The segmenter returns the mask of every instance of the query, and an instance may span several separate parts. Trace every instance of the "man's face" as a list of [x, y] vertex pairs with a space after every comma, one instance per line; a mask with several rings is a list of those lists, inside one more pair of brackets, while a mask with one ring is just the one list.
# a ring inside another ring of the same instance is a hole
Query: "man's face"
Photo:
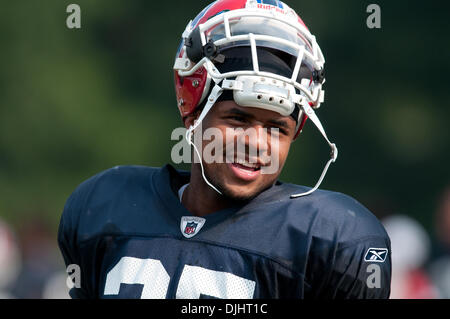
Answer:
[[291, 116], [283, 116], [276, 112], [252, 107], [243, 107], [238, 105], [233, 101], [222, 101], [217, 103], [208, 113], [201, 125], [203, 133], [212, 128], [221, 133], [222, 139], [216, 140], [209, 140], [203, 139], [202, 150], [206, 150], [208, 143], [220, 143], [220, 149], [215, 148], [218, 154], [214, 154], [216, 159], [221, 157], [221, 161], [213, 161], [205, 159], [205, 152], [203, 152], [203, 164], [206, 176], [211, 183], [220, 190], [222, 194], [234, 200], [247, 200], [251, 199], [275, 183], [283, 167], [289, 151], [291, 143], [295, 134], [296, 123]]

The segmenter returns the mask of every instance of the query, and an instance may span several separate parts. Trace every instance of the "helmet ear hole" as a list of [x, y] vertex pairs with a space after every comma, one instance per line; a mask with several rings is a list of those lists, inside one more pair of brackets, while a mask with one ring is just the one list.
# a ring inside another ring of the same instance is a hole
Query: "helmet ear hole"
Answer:
[[201, 41], [201, 37], [199, 27], [196, 27], [190, 34], [188, 38], [185, 40], [186, 52], [187, 55], [190, 60], [194, 63], [198, 63], [203, 57], [203, 49]]

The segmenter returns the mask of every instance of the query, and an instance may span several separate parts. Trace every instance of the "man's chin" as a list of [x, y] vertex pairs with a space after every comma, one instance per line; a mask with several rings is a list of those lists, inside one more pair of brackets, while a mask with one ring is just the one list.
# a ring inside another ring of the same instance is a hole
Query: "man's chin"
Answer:
[[245, 194], [241, 192], [233, 191], [225, 188], [221, 190], [223, 196], [227, 197], [230, 201], [237, 202], [241, 203], [248, 202], [255, 198], [255, 197], [259, 195], [259, 192], [249, 193], [250, 194]]
[[251, 188], [248, 186], [244, 186], [238, 185], [240, 186], [232, 185], [234, 186], [224, 185], [219, 183], [218, 187], [222, 194], [224, 196], [228, 199], [235, 202], [247, 202], [252, 200], [269, 187], [270, 186], [264, 187]]
[[237, 181], [232, 178], [227, 178], [224, 180], [217, 178], [217, 174], [212, 174], [211, 175], [209, 171], [205, 171], [205, 174], [208, 179], [222, 194], [226, 198], [231, 201], [238, 202], [246, 202], [250, 201], [256, 197], [261, 193], [270, 187], [273, 183], [266, 181], [258, 181], [248, 182], [240, 180]]

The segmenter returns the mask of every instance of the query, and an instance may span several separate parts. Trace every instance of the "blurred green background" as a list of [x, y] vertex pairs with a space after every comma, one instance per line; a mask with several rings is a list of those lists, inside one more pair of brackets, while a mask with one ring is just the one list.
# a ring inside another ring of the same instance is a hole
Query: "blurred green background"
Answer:
[[[76, 0], [81, 9], [81, 29], [68, 29], [66, 7], [73, 2], [57, 0], [27, 1], [2, 1], [0, 10], [0, 217], [10, 223], [20, 235], [24, 221], [39, 220], [56, 235], [60, 215], [66, 199], [79, 183], [98, 172], [116, 165], [131, 164], [158, 166], [170, 162], [170, 151], [175, 142], [170, 140], [171, 130], [181, 125], [174, 94], [172, 65], [184, 26], [210, 1], [98, 1]], [[299, 13], [317, 39], [326, 59], [326, 99], [318, 113], [330, 138], [339, 147], [339, 158], [331, 168], [321, 187], [346, 193], [356, 198], [380, 217], [399, 212], [414, 217], [432, 233], [437, 198], [449, 181], [449, 104], [449, 5], [443, 1], [377, 1], [381, 8], [381, 29], [369, 29], [366, 25], [368, 1], [291, 1], [286, 2]], [[314, 185], [328, 157], [329, 148], [313, 125], [308, 122], [300, 138], [295, 142], [281, 179], [298, 184]]]

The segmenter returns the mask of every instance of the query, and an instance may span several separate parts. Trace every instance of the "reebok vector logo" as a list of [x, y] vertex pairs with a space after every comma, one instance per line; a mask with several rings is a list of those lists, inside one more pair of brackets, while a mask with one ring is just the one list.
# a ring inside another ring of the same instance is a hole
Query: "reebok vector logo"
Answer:
[[365, 255], [364, 260], [364, 261], [369, 262], [384, 262], [388, 253], [388, 249], [386, 248], [369, 248]]

